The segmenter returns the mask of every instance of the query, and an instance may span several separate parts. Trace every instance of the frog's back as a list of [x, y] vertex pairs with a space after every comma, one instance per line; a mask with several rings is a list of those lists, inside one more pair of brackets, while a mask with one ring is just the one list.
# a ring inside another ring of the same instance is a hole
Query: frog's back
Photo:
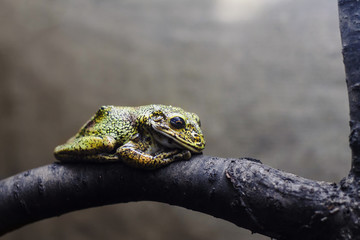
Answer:
[[124, 142], [128, 140], [136, 131], [136, 114], [132, 107], [121, 107], [109, 105], [110, 106], [102, 106], [95, 114], [80, 130], [76, 137], [89, 136], [110, 136], [120, 142]]

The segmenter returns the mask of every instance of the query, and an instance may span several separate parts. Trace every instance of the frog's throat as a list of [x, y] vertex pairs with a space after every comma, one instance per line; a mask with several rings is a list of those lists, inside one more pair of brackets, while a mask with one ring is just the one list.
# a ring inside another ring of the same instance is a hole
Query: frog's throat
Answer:
[[[157, 134], [154, 134], [154, 136], [155, 140], [165, 147], [174, 148], [186, 149], [189, 150], [194, 153], [199, 153], [202, 151], [198, 149], [193, 147], [194, 146], [189, 145], [185, 142], [184, 142], [169, 134], [163, 131], [161, 131], [153, 127]], [[173, 141], [174, 142], [169, 141], [169, 139]]]

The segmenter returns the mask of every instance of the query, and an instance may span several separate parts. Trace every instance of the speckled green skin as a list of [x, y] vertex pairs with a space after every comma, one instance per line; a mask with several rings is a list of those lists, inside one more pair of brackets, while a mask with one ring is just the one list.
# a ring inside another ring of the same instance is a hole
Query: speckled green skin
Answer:
[[[54, 153], [55, 157], [59, 160], [65, 162], [89, 161], [94, 162], [122, 161], [129, 165], [140, 168], [152, 169], [164, 166], [174, 161], [181, 160], [186, 160], [190, 158], [192, 153], [199, 153], [205, 148], [205, 142], [204, 137], [200, 128], [200, 122], [199, 118], [196, 114], [187, 112], [180, 108], [170, 106], [153, 104], [139, 107], [128, 107], [106, 106], [101, 107], [93, 117], [82, 127], [78, 133], [64, 144], [56, 147]], [[180, 123], [180, 127], [173, 123], [175, 122]]]

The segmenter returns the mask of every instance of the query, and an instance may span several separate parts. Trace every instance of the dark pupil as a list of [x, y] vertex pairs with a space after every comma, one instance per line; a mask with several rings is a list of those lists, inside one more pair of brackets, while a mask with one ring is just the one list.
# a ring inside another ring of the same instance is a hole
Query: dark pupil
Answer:
[[175, 117], [171, 119], [170, 118], [170, 123], [173, 127], [177, 129], [184, 128], [185, 126], [185, 122], [183, 118], [179, 117]]

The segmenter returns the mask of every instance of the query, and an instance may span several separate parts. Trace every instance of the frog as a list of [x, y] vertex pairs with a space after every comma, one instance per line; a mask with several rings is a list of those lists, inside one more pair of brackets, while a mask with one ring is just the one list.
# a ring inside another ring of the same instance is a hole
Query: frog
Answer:
[[84, 124], [76, 134], [63, 144], [56, 147], [54, 151], [55, 158], [61, 162], [96, 162], [100, 163], [109, 162], [122, 162], [132, 167], [146, 169], [156, 169], [167, 165], [173, 162], [181, 160], [189, 160], [193, 154], [201, 154], [205, 146], [205, 140], [202, 132], [200, 119], [197, 114], [183, 110], [182, 108], [169, 105], [155, 104], [133, 107], [106, 105], [99, 108], [97, 112]]

